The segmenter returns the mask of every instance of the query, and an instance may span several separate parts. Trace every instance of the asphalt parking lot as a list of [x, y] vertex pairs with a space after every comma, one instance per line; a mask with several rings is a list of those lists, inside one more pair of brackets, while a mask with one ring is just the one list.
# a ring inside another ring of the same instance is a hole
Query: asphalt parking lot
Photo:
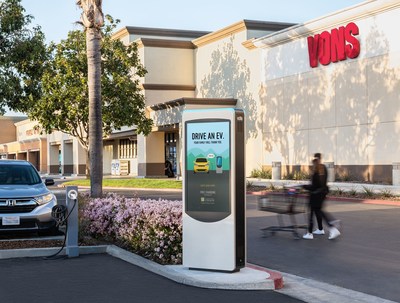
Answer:
[[301, 301], [273, 291], [220, 290], [206, 289], [182, 285], [116, 258], [105, 254], [97, 254], [93, 255], [82, 255], [78, 258], [53, 260], [45, 260], [41, 258], [27, 258], [0, 260], [1, 273], [0, 278], [1, 303], [19, 303], [23, 302], [40, 303], [94, 302], [98, 303], [121, 302], [157, 302], [172, 303], [181, 302], [196, 303], [251, 302], [300, 303]]

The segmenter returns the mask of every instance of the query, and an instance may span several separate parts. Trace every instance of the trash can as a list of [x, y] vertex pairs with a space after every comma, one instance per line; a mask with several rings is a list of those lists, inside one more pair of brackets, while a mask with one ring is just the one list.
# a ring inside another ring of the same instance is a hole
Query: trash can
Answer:
[[400, 186], [400, 162], [394, 162], [392, 166], [392, 184], [396, 186]]
[[326, 162], [325, 164], [327, 168], [328, 175], [327, 176], [327, 182], [334, 182], [335, 180], [335, 167], [334, 162]]
[[281, 178], [281, 162], [272, 162], [272, 180], [280, 180]]

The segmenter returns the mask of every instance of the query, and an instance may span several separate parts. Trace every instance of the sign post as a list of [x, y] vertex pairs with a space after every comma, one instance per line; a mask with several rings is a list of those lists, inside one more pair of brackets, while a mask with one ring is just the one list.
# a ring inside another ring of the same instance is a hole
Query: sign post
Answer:
[[240, 110], [229, 108], [198, 110], [188, 110], [183, 112], [183, 134], [184, 144], [183, 167], [184, 174], [183, 183], [184, 192], [183, 235], [183, 266], [194, 269], [234, 272], [245, 266], [246, 255], [245, 230], [245, 189], [244, 166], [244, 113]]

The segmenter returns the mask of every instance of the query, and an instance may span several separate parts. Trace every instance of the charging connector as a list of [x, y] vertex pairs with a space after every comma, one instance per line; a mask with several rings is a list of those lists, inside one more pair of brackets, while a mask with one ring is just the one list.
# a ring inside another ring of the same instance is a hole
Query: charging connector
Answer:
[[49, 260], [53, 260], [61, 258], [65, 258], [67, 256], [58, 256], [62, 251], [65, 247], [67, 237], [68, 229], [68, 219], [75, 207], [77, 203], [77, 192], [75, 191], [71, 191], [68, 193], [72, 192], [76, 193], [68, 196], [73, 202], [74, 203], [70, 211], [68, 213], [68, 208], [64, 205], [57, 205], [52, 208], [52, 212], [51, 214], [54, 219], [56, 222], [56, 226], [58, 227], [64, 225], [65, 225], [65, 231], [63, 243], [61, 248], [55, 253], [51, 255], [44, 258], [44, 259]]

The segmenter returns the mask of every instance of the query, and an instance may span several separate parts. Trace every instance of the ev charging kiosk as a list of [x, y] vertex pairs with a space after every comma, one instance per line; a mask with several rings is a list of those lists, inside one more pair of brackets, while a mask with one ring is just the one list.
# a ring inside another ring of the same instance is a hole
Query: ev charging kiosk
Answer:
[[230, 108], [219, 108], [215, 109], [202, 109], [184, 110], [182, 118], [182, 137], [184, 142], [183, 159], [183, 247], [183, 266], [192, 269], [229, 272], [238, 271], [245, 266], [246, 260], [245, 201], [245, 174], [244, 163], [245, 141], [245, 127], [244, 114], [242, 110]]

